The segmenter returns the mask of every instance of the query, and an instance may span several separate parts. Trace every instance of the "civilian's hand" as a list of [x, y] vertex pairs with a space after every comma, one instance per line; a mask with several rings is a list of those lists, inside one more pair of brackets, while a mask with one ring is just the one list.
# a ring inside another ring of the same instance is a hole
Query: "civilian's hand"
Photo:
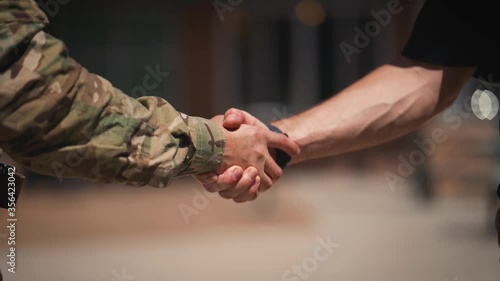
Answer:
[[222, 166], [217, 170], [211, 173], [195, 176], [196, 179], [203, 184], [207, 191], [212, 192], [219, 192], [222, 198], [231, 199], [239, 203], [253, 200], [257, 197], [259, 192], [263, 192], [270, 188], [282, 175], [282, 170], [275, 162], [273, 158], [275, 148], [281, 149], [293, 157], [298, 156], [299, 152], [299, 148], [297, 144], [281, 134], [275, 133], [270, 131], [267, 126], [251, 115], [247, 112], [235, 109], [231, 109], [226, 112], [224, 120], [219, 115], [211, 120], [222, 123], [228, 131], [225, 131], [226, 137], [226, 147]]

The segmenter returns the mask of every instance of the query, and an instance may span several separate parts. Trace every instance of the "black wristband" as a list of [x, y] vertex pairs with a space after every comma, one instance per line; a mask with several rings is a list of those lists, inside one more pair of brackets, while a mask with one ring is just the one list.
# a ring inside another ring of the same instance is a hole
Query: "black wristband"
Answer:
[[[291, 160], [291, 157], [285, 152], [279, 149], [276, 149], [276, 153], [275, 160], [278, 165], [283, 169], [286, 167]], [[284, 133], [278, 128], [277, 127], [270, 124], [267, 125], [269, 129], [270, 130], [277, 133], [283, 134], [288, 137], [289, 136], [285, 133]]]

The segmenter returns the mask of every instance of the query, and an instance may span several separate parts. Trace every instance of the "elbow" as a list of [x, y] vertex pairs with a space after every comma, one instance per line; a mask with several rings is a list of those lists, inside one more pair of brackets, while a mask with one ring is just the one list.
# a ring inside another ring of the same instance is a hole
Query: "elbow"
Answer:
[[422, 95], [420, 98], [425, 99], [426, 106], [422, 108], [422, 118], [429, 119], [438, 114], [453, 104], [467, 82], [470, 80], [477, 68], [475, 67], [451, 67], [440, 65], [432, 64], [404, 57], [399, 57], [396, 62], [397, 66], [402, 68], [406, 68], [418, 82], [422, 87]]

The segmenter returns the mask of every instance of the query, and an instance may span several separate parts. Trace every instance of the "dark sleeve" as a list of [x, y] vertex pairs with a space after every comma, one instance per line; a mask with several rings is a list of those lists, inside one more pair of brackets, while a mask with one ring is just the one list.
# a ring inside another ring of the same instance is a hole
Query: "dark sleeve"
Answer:
[[498, 68], [499, 63], [500, 49], [497, 16], [493, 15], [495, 10], [492, 6], [492, 2], [483, 0], [469, 1], [427, 0], [419, 14], [408, 42], [402, 53], [403, 56], [425, 62], [439, 65], [460, 67], [465, 66], [475, 66], [492, 71]]

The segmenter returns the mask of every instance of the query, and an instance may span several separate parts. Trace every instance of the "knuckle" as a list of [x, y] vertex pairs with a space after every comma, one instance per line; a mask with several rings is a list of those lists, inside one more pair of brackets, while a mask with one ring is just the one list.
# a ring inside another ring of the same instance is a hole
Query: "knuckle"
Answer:
[[262, 139], [264, 135], [264, 131], [263, 130], [256, 127], [251, 127], [251, 132], [255, 138]]
[[255, 159], [260, 160], [264, 159], [266, 156], [268, 152], [267, 150], [267, 146], [264, 150], [263, 146], [262, 148], [258, 147], [255, 147], [254, 151], [254, 155]]
[[253, 186], [254, 179], [253, 181], [249, 175], [245, 175], [241, 180], [238, 185], [238, 188], [241, 189], [247, 189], [251, 187], [252, 184]]
[[229, 114], [237, 112], [237, 109], [235, 108], [231, 108], [227, 110], [226, 113], [227, 114]]

